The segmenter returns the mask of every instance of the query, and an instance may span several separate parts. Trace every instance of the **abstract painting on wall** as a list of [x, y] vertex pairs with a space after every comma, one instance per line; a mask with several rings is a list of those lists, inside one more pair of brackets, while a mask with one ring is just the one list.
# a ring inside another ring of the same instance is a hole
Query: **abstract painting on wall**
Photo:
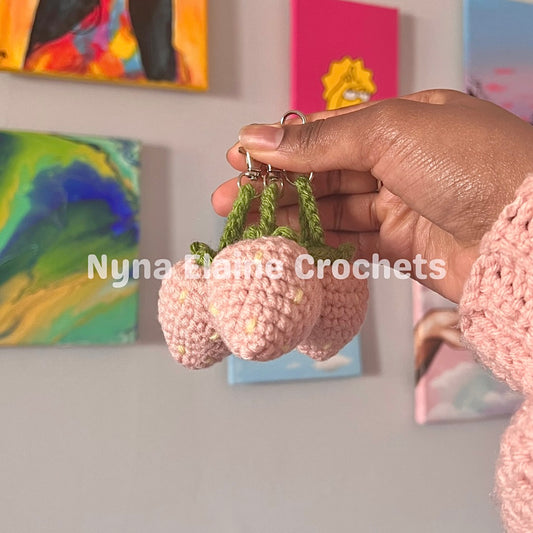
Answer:
[[533, 3], [517, 0], [465, 0], [464, 7], [465, 14], [464, 29], [466, 86], [469, 93], [497, 104], [533, 124], [533, 33], [532, 29], [533, 13]]
[[[514, 413], [521, 401], [520, 396], [508, 389], [506, 385], [493, 379], [489, 373], [475, 362], [474, 355], [461, 347], [456, 306], [420, 285], [415, 285], [414, 293], [416, 380], [415, 419], [420, 423], [489, 417]], [[477, 97], [491, 101], [516, 114], [527, 121], [533, 122], [533, 55], [533, 33], [530, 28], [533, 17], [533, 4], [516, 0], [464, 0], [464, 11], [465, 82], [467, 92]]]
[[202, 90], [207, 89], [207, 0], [1, 0], [0, 5], [0, 69], [21, 72], [95, 80]]
[[341, 352], [330, 359], [322, 362], [316, 361], [296, 350], [277, 359], [267, 362], [257, 362], [244, 360], [234, 356], [228, 358], [228, 382], [233, 385], [238, 384], [268, 382], [302, 380], [346, 377], [357, 376], [361, 375], [360, 336], [356, 336], [353, 340], [344, 347]]
[[415, 403], [415, 418], [419, 424], [500, 416], [513, 413], [523, 400], [518, 394], [512, 391], [502, 382], [498, 381], [485, 369], [476, 362], [472, 354], [461, 345], [457, 306], [434, 292], [417, 283], [413, 283], [414, 319], [415, 324], [414, 337], [416, 376]]
[[[57, 135], [10, 131], [0, 131], [0, 345], [97, 344], [112, 344], [134, 342], [137, 336], [138, 282], [126, 275], [119, 284], [115, 274], [128, 268], [138, 256], [139, 230], [139, 144], [134, 141], [105, 138]], [[97, 257], [97, 272], [89, 276], [89, 256]], [[115, 272], [111, 267], [116, 260]]]
[[397, 96], [398, 60], [398, 10], [342, 0], [292, 0], [292, 89], [291, 106], [305, 113], [340, 108], [366, 102], [371, 99], [380, 99]]

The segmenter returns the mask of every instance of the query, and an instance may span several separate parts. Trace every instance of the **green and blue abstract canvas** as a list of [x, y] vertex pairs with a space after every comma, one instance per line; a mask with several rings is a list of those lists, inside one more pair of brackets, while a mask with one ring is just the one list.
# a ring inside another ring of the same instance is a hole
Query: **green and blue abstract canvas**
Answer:
[[139, 231], [139, 160], [140, 146], [136, 141], [105, 138], [45, 134], [9, 131], [0, 131], [0, 345], [109, 344], [133, 342], [137, 335], [138, 285], [134, 279], [121, 288], [114, 287], [112, 276], [88, 278], [88, 258], [90, 254], [131, 261], [138, 257]]

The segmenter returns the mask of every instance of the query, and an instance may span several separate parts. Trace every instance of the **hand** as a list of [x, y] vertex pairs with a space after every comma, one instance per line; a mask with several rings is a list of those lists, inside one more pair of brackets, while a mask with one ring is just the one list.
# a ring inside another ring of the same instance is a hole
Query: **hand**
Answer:
[[[533, 169], [533, 127], [496, 105], [453, 91], [431, 90], [396, 99], [374, 102], [309, 116], [307, 125], [296, 123], [247, 126], [241, 130], [240, 144], [258, 161], [299, 173], [315, 172], [314, 188], [328, 242], [334, 246], [346, 241], [357, 245], [359, 257], [370, 259], [375, 252], [392, 263], [399, 259], [413, 260], [418, 253], [425, 260], [441, 259], [446, 262], [447, 275], [441, 280], [417, 278], [425, 285], [456, 302], [460, 299], [464, 283], [477, 256], [481, 237], [491, 226], [504, 206], [512, 200], [517, 187]], [[234, 179], [220, 186], [213, 196], [213, 206], [218, 214], [227, 215], [236, 196], [237, 187]], [[287, 186], [277, 222], [297, 227], [298, 218], [295, 193]], [[237, 144], [228, 151], [228, 161], [239, 171], [244, 170], [244, 157], [239, 153]], [[384, 186], [377, 193], [375, 180], [381, 180]]]

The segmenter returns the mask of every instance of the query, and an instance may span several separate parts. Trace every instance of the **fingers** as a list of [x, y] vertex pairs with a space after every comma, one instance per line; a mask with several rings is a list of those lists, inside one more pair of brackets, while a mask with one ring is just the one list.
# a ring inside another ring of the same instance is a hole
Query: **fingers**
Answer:
[[211, 197], [211, 201], [213, 208], [218, 215], [226, 217], [231, 210], [238, 193], [237, 184], [237, 179], [235, 178], [222, 183], [214, 192]]
[[[325, 173], [316, 173], [313, 178], [312, 185], [314, 195], [318, 199], [329, 196], [356, 195], [376, 192], [378, 184], [376, 179], [368, 172], [361, 172], [349, 170], [336, 170]], [[297, 202], [297, 195], [294, 187], [290, 187], [285, 196], [281, 198], [280, 205], [289, 205]]]
[[[378, 219], [375, 203], [377, 195], [375, 192], [368, 194], [363, 194], [339, 196], [328, 196], [318, 201], [318, 205], [323, 228], [327, 231], [342, 232], [351, 232], [355, 233], [364, 232], [378, 231], [380, 227], [380, 222]], [[277, 221], [278, 225], [285, 225], [297, 228], [299, 212], [298, 206], [293, 205], [278, 209], [277, 216]]]
[[[371, 260], [373, 254], [378, 251], [379, 231], [384, 213], [382, 209], [377, 207], [378, 193], [367, 193], [337, 196], [325, 196], [318, 200], [318, 206], [327, 244], [335, 247], [347, 242], [355, 245], [358, 251], [357, 256], [364, 259]], [[236, 187], [236, 180], [231, 180], [220, 186], [213, 198], [213, 204], [217, 213], [225, 216], [231, 208], [233, 201], [232, 195], [224, 190], [229, 188], [233, 191]], [[276, 223], [280, 226], [288, 226], [299, 231], [299, 207], [294, 204], [281, 206], [276, 213]], [[258, 221], [257, 208], [247, 217], [247, 223], [252, 224]]]
[[[370, 173], [359, 172], [355, 171], [337, 171], [326, 173], [317, 173], [314, 177], [312, 184], [314, 195], [318, 198], [335, 195], [352, 195], [368, 193], [376, 191], [377, 183]], [[212, 203], [215, 210], [220, 216], [227, 216], [238, 193], [237, 179], [235, 178], [220, 185], [212, 195]], [[285, 206], [297, 204], [298, 200], [296, 190], [294, 187], [286, 183], [280, 201], [280, 206]], [[262, 183], [257, 185], [261, 187]]]
[[372, 263], [373, 255], [379, 252], [379, 232], [366, 232], [362, 233], [348, 232], [340, 232], [326, 231], [325, 236], [326, 244], [333, 247], [337, 247], [342, 244], [349, 243], [354, 245], [356, 249], [356, 258], [366, 260], [370, 263]]

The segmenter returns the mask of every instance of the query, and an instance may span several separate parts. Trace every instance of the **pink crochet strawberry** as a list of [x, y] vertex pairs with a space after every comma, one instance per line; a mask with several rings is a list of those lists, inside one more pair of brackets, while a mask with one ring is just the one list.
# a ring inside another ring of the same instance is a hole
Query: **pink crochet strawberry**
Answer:
[[[234, 354], [244, 359], [267, 361], [278, 357], [292, 350], [309, 335], [320, 314], [322, 307], [322, 286], [318, 278], [301, 279], [297, 276], [296, 263], [299, 257], [308, 251], [292, 240], [278, 236], [243, 240], [224, 249], [216, 256], [211, 267], [211, 276], [208, 282], [208, 307], [213, 319], [213, 324], [226, 344]], [[217, 271], [226, 274], [230, 266], [231, 275], [217, 276]]]
[[[354, 249], [347, 244], [335, 249], [326, 246], [315, 199], [308, 178], [302, 177], [290, 183], [296, 187], [300, 206], [300, 235], [286, 227], [278, 227], [275, 222], [275, 212], [285, 173], [266, 166], [266, 173], [252, 168], [242, 175], [254, 179], [263, 176], [264, 188], [261, 196], [260, 219], [257, 225], [246, 227], [246, 218], [256, 190], [249, 184], [243, 186], [229, 216], [217, 253], [202, 243], [194, 243], [190, 248], [197, 257], [192, 265], [181, 262], [175, 266], [169, 279], [165, 280], [160, 292], [159, 318], [172, 355], [188, 368], [205, 368], [221, 360], [231, 352], [244, 359], [259, 361], [272, 360], [296, 348], [317, 360], [324, 360], [336, 354], [359, 330], [365, 315], [368, 296], [366, 282], [353, 278], [342, 280], [335, 279], [330, 268], [326, 268], [324, 280], [314, 276], [304, 277], [297, 268], [298, 258], [304, 255], [331, 259], [352, 259]], [[201, 266], [206, 257], [212, 261], [206, 283]], [[188, 279], [185, 275], [187, 265], [194, 274], [197, 270], [199, 279]]]
[[211, 316], [207, 309], [207, 284], [203, 274], [203, 269], [193, 260], [179, 261], [175, 264], [170, 275], [163, 280], [159, 295], [159, 320], [170, 351], [176, 361], [191, 369], [201, 369], [209, 367], [225, 358], [230, 352], [211, 323]]
[[323, 299], [320, 317], [307, 338], [297, 348], [300, 352], [320, 361], [326, 360], [337, 354], [359, 331], [365, 318], [368, 299], [368, 285], [366, 280], [350, 276], [345, 279], [339, 279], [334, 276], [331, 267], [325, 267], [324, 276], [321, 282], [323, 293]]

